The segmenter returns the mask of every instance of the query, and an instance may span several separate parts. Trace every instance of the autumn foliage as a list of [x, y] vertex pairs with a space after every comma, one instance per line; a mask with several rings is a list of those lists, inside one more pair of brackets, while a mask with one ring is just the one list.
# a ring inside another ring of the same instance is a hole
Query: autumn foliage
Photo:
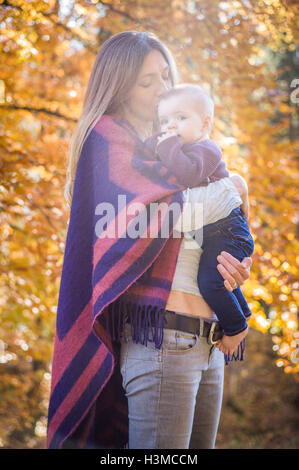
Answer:
[[1, 235], [0, 338], [0, 447], [43, 447], [44, 440], [57, 301], [69, 212], [63, 196], [69, 139], [80, 112], [92, 65], [101, 44], [111, 35], [126, 30], [152, 31], [169, 46], [177, 61], [182, 81], [201, 83], [212, 94], [215, 104], [215, 123], [212, 136], [221, 147], [229, 170], [240, 173], [248, 182], [251, 208], [250, 224], [255, 240], [255, 251], [251, 276], [243, 288], [254, 313], [249, 325], [271, 336], [278, 366], [298, 380], [299, 362], [299, 338], [297, 316], [299, 293], [298, 266], [298, 217], [296, 213], [298, 171], [296, 165], [299, 90], [298, 49], [296, 55], [296, 26], [298, 22], [298, 7], [294, 1], [268, 0], [255, 2], [251, 0], [220, 1], [216, 0], [191, 1], [175, 0], [106, 1], [0, 0], [0, 231]]

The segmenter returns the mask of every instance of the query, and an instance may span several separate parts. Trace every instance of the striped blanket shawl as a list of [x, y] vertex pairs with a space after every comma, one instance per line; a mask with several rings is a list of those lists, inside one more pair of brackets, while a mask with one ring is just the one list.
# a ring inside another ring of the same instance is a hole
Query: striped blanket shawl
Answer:
[[[118, 340], [123, 329], [125, 320], [130, 317], [133, 336], [136, 342], [154, 341], [159, 348], [163, 340], [164, 313], [171, 287], [182, 236], [173, 236], [173, 227], [183, 207], [182, 190], [186, 188], [179, 184], [174, 176], [149, 152], [132, 127], [118, 116], [102, 115], [84, 142], [77, 167], [60, 284], [52, 372], [51, 390], [48, 415], [47, 448], [125, 448], [128, 441], [128, 413], [127, 402], [122, 385], [119, 363], [120, 344]], [[174, 202], [179, 204], [179, 214], [169, 218], [169, 205]], [[139, 206], [143, 215], [138, 231], [135, 216]], [[155, 212], [149, 209], [152, 202], [166, 203]], [[127, 235], [134, 226], [139, 234], [136, 238]], [[170, 233], [164, 237], [163, 228], [169, 221]], [[146, 219], [143, 234], [152, 236], [140, 236], [140, 227]], [[140, 338], [141, 325], [146, 337]]]

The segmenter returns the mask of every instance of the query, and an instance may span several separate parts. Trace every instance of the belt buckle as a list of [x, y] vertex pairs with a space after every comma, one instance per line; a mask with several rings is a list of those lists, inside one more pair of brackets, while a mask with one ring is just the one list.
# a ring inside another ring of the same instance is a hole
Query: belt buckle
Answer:
[[209, 345], [213, 345], [217, 343], [217, 341], [213, 341], [213, 336], [216, 325], [217, 322], [213, 322], [210, 329], [207, 341]]

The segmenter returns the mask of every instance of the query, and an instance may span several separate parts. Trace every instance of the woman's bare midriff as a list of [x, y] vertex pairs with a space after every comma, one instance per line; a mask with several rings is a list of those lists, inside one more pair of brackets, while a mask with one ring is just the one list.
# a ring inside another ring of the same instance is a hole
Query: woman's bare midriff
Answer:
[[213, 318], [213, 312], [209, 306], [201, 296], [175, 290], [171, 290], [166, 307], [167, 310], [171, 310], [183, 314], [190, 316], [210, 318]]

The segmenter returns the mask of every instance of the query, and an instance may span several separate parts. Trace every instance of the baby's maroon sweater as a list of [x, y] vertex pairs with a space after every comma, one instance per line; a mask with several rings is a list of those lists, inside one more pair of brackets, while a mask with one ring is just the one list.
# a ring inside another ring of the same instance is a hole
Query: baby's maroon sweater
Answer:
[[160, 133], [151, 137], [145, 141], [146, 146], [156, 153], [161, 162], [175, 175], [179, 183], [188, 187], [205, 186], [212, 182], [229, 176], [225, 163], [222, 159], [222, 152], [216, 143], [210, 139], [206, 139], [199, 142], [184, 143], [183, 145], [178, 136], [172, 136], [157, 144], [157, 137], [162, 134]]

